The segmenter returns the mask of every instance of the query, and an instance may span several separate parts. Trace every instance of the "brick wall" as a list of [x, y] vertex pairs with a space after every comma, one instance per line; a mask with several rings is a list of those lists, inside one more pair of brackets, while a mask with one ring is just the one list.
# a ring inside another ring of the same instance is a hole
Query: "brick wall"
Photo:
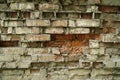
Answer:
[[120, 80], [120, 0], [0, 0], [0, 80]]

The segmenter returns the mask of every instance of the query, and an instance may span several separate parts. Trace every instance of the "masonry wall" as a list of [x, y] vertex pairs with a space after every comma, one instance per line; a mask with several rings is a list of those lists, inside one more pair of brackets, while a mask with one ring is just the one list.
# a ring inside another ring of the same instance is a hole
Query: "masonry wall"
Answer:
[[120, 80], [120, 0], [0, 0], [0, 80]]

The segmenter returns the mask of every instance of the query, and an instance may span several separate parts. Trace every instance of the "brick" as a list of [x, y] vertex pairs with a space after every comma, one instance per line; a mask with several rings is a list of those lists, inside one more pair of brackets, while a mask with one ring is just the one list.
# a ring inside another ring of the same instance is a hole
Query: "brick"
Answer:
[[13, 56], [11, 55], [6, 54], [4, 55], [0, 55], [0, 62], [9, 62], [13, 61]]
[[92, 49], [91, 48], [90, 54], [99, 54], [100, 55], [105, 54], [105, 49], [106, 48], [102, 47], [99, 49], [94, 49], [96, 48]]
[[17, 34], [28, 34], [32, 33], [32, 29], [27, 27], [19, 27], [15, 28], [16, 35]]
[[113, 34], [103, 34], [102, 37], [102, 41], [105, 42], [115, 42], [113, 43], [117, 42], [120, 42], [119, 36], [117, 36]]
[[31, 63], [30, 61], [24, 61], [22, 62], [18, 62], [18, 66], [17, 64], [18, 68], [29, 68]]
[[11, 3], [10, 5], [10, 9], [17, 10], [34, 10], [35, 6], [34, 7], [34, 3]]
[[115, 66], [115, 62], [111, 61], [105, 61], [103, 62], [105, 66], [105, 68], [114, 68]]
[[55, 47], [56, 48], [52, 48], [51, 50], [53, 54], [60, 54], [60, 52], [59, 48]]
[[119, 11], [119, 7], [115, 6], [103, 6], [99, 7], [99, 10], [103, 12], [115, 12]]
[[93, 62], [97, 61], [98, 57], [97, 55], [91, 54], [89, 55], [88, 53], [87, 58], [88, 60]]
[[73, 69], [69, 70], [69, 75], [70, 73], [69, 78], [73, 78], [73, 80], [76, 79], [78, 79], [72, 76], [76, 75], [82, 76], [86, 75], [87, 76], [90, 72], [90, 70], [88, 69]]
[[64, 41], [67, 40], [65, 41], [74, 40], [75, 39], [75, 35], [70, 34], [64, 35], [66, 34], [54, 34], [52, 35], [51, 35], [53, 40], [58, 41]]
[[110, 13], [102, 13], [100, 19], [111, 20], [120, 20], [120, 16], [118, 14]]
[[88, 0], [88, 4], [100, 4], [102, 2], [99, 0]]
[[90, 33], [90, 29], [88, 28], [70, 28], [69, 30], [69, 34], [89, 34]]
[[35, 12], [31, 12], [30, 17], [30, 18], [35, 19], [40, 18], [40, 14], [41, 15], [39, 11], [33, 11]]
[[50, 26], [50, 20], [26, 20], [26, 26]]
[[101, 0], [102, 4], [103, 5], [107, 5], [116, 6], [120, 6], [120, 1], [118, 0], [112, 1], [114, 0]]
[[18, 41], [0, 41], [0, 47], [17, 47], [18, 45]]
[[50, 35], [48, 34], [38, 34], [40, 35], [28, 34], [30, 35], [26, 35], [26, 41], [50, 41], [51, 39]]
[[2, 73], [5, 75], [3, 76], [7, 76], [18, 75], [23, 75], [24, 73], [24, 71], [22, 70], [4, 70]]
[[119, 54], [120, 49], [118, 48], [106, 48], [106, 54]]
[[82, 19], [92, 19], [92, 13], [82, 13], [81, 16]]
[[35, 55], [46, 54], [50, 53], [50, 49], [48, 48], [27, 48], [28, 54], [28, 55], [32, 55], [30, 56]]
[[2, 10], [8, 9], [7, 4], [0, 4], [0, 8], [1, 10], [4, 9]]
[[13, 29], [10, 27], [9, 27], [7, 32], [9, 33], [9, 34], [13, 32]]
[[55, 4], [43, 3], [44, 4], [39, 4], [39, 10], [45, 11], [46, 10], [50, 11], [53, 10], [59, 10], [59, 6]]
[[67, 20], [55, 20], [54, 22], [53, 20], [52, 26], [59, 27], [67, 27]]
[[39, 79], [43, 80], [47, 80], [47, 79], [46, 75], [47, 76], [46, 72], [47, 74], [46, 69], [41, 69], [36, 71], [34, 70], [35, 71], [30, 71], [32, 72], [31, 76], [31, 80], [39, 80]]
[[5, 55], [9, 54], [16, 55], [16, 54], [21, 55], [23, 55], [25, 50], [24, 48], [12, 47], [11, 48], [9, 47], [7, 48], [0, 48], [0, 52], [3, 54], [7, 54]]
[[1, 40], [4, 41], [10, 41], [11, 40], [11, 36], [7, 35], [1, 35]]
[[64, 33], [64, 29], [62, 28], [45, 28], [45, 33], [56, 34], [63, 34]]
[[88, 6], [87, 9], [86, 13], [87, 12], [97, 12], [98, 10], [98, 6]]
[[5, 64], [5, 68], [16, 68], [17, 67], [16, 62], [6, 62]]
[[68, 26], [72, 27], [76, 27], [75, 21], [73, 20], [69, 20], [69, 25]]
[[119, 69], [120, 65], [120, 61], [117, 61], [116, 63], [116, 67], [118, 67]]
[[96, 19], [91, 19], [93, 20], [89, 19], [78, 19], [76, 22], [77, 26], [80, 27], [99, 27], [100, 25], [100, 20]]
[[113, 70], [112, 69], [108, 70], [102, 69], [93, 69], [91, 75], [92, 73], [91, 77], [95, 77], [99, 75], [107, 75], [110, 74], [108, 75], [113, 74]]
[[99, 48], [99, 41], [97, 40], [89, 40], [89, 47], [92, 48]]
[[48, 62], [55, 61], [55, 55], [51, 54], [40, 54], [42, 55], [38, 56], [38, 61], [41, 62]]
[[12, 27], [23, 26], [23, 24], [24, 26], [23, 21], [5, 21], [4, 24], [5, 27]]
[[46, 47], [60, 47], [64, 44], [66, 43], [63, 41], [49, 41], [47, 42], [43, 42], [43, 46]]

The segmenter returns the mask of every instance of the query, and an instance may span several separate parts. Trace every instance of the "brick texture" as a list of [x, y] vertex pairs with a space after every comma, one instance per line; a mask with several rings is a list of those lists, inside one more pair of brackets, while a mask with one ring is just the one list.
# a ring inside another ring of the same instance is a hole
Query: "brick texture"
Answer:
[[0, 80], [120, 80], [120, 0], [0, 0]]

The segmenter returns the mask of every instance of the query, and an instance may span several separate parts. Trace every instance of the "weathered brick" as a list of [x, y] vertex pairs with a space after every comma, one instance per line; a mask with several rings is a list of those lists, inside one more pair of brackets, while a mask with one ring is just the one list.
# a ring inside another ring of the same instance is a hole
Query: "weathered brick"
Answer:
[[51, 50], [53, 54], [60, 54], [60, 52], [59, 48], [55, 47], [56, 48], [52, 48]]
[[118, 0], [112, 1], [114, 0], [101, 0], [102, 4], [103, 5], [107, 5], [116, 6], [120, 6], [120, 1]]
[[59, 5], [46, 3], [42, 3], [44, 4], [39, 4], [39, 10], [45, 11], [46, 10], [50, 11], [53, 10], [59, 10]]
[[91, 19], [93, 20], [89, 19], [78, 19], [76, 22], [77, 26], [80, 27], [99, 27], [100, 25], [100, 20], [96, 19]]
[[5, 68], [16, 68], [17, 67], [16, 62], [6, 62], [5, 64]]
[[98, 10], [98, 6], [88, 6], [87, 9], [86, 13], [87, 12], [97, 12]]
[[40, 20], [36, 19], [38, 20], [26, 20], [26, 26], [50, 26], [50, 20]]
[[54, 22], [53, 20], [52, 26], [59, 27], [67, 27], [67, 20], [55, 20]]
[[88, 0], [88, 4], [100, 4], [102, 2], [99, 0]]
[[12, 55], [4, 54], [6, 55], [3, 54], [1, 55], [0, 56], [0, 62], [9, 62], [13, 61], [13, 56]]
[[34, 7], [34, 3], [11, 3], [10, 5], [10, 9], [17, 10], [34, 10], [35, 6]]
[[39, 11], [33, 11], [35, 12], [31, 12], [30, 17], [30, 18], [35, 19], [40, 18], [40, 14], [41, 15]]
[[5, 10], [3, 9], [8, 9], [7, 4], [0, 4], [0, 9], [3, 10], [1, 9]]
[[64, 29], [62, 28], [45, 28], [45, 33], [56, 34], [63, 34], [64, 33]]
[[119, 11], [119, 7], [115, 6], [100, 6], [99, 9], [100, 11], [105, 12], [115, 12]]
[[111, 61], [105, 61], [103, 62], [105, 66], [105, 68], [114, 68], [115, 66], [115, 62]]
[[19, 27], [15, 28], [16, 35], [17, 34], [28, 34], [32, 33], [32, 29], [27, 27]]
[[35, 55], [46, 54], [50, 53], [50, 49], [48, 48], [27, 48], [28, 52], [28, 55], [32, 55], [30, 56]]
[[97, 40], [89, 40], [89, 47], [92, 48], [99, 48], [99, 41]]
[[73, 20], [69, 20], [69, 25], [68, 26], [72, 27], [76, 27], [75, 21]]
[[90, 29], [88, 28], [70, 28], [69, 31], [70, 34], [89, 34], [90, 33]]
[[3, 54], [7, 54], [5, 55], [10, 54], [15, 55], [16, 54], [23, 55], [25, 50], [24, 48], [12, 47], [11, 48], [9, 47], [7, 48], [0, 48], [0, 53]]
[[38, 34], [40, 35], [28, 34], [30, 35], [26, 35], [26, 41], [50, 41], [51, 39], [50, 35], [48, 34]]
[[118, 34], [117, 36], [113, 34], [103, 34], [102, 37], [102, 41], [105, 42], [115, 42], [113, 43], [117, 42], [120, 42], [120, 39]]
[[119, 48], [106, 48], [106, 54], [119, 54], [120, 50]]
[[12, 27], [23, 26], [23, 24], [24, 26], [23, 21], [5, 21], [4, 24], [5, 27]]
[[55, 61], [55, 55], [51, 54], [42, 54], [38, 56], [38, 61], [41, 62], [48, 62]]
[[17, 64], [18, 68], [29, 68], [31, 63], [30, 61], [24, 61], [22, 62], [18, 62], [18, 66]]

